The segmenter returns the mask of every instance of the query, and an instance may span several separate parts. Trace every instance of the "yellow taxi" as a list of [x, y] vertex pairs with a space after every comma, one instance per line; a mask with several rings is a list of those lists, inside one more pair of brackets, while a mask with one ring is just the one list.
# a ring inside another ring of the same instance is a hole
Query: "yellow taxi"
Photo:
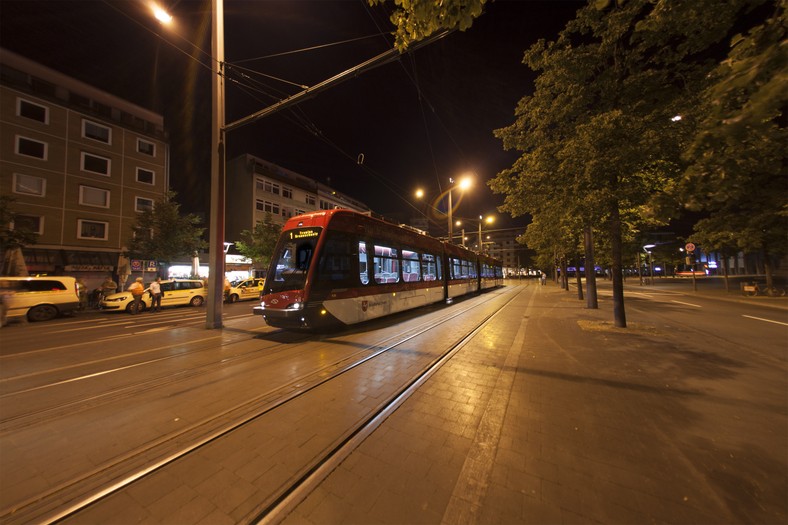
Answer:
[[265, 280], [264, 278], [248, 278], [248, 279], [232, 282], [229, 290], [226, 294], [226, 298], [227, 302], [232, 303], [243, 300], [259, 299], [260, 293], [263, 288]]

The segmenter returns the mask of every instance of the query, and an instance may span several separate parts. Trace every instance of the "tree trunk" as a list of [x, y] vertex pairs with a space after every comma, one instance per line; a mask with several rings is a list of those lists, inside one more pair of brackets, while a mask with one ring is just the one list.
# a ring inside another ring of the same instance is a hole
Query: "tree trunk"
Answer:
[[723, 270], [725, 287], [726, 293], [730, 293], [729, 270], [729, 258], [727, 253], [723, 249], [722, 254]]
[[621, 328], [626, 328], [626, 319], [624, 303], [622, 264], [622, 240], [620, 216], [617, 201], [611, 206], [610, 229], [612, 264], [613, 309], [614, 315], [614, 326]]
[[588, 309], [598, 309], [598, 302], [595, 271], [595, 262], [593, 240], [593, 231], [590, 226], [586, 226], [584, 234], [585, 267], [587, 306]]
[[580, 263], [581, 259], [579, 254], [576, 255], [577, 260], [576, 271], [576, 280], [578, 300], [584, 300], [583, 293], [582, 280], [581, 276], [580, 267]]
[[771, 289], [773, 285], [773, 269], [770, 255], [767, 249], [765, 247], [763, 250], [763, 264], [764, 272], [766, 279], [766, 288]]
[[566, 256], [561, 256], [561, 282], [560, 284], [561, 288], [568, 291], [568, 282], [567, 267], [568, 265]]

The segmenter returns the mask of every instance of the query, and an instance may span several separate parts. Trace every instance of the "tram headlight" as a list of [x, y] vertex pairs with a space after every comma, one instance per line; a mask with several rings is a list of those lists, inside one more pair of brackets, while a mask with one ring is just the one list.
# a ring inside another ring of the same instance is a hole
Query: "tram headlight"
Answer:
[[303, 303], [297, 302], [290, 304], [288, 308], [288, 309], [299, 310], [303, 309]]

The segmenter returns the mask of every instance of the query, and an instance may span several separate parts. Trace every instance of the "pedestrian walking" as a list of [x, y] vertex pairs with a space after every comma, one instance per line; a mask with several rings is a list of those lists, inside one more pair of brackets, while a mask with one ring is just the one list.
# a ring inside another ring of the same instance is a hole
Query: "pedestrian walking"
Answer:
[[546, 282], [547, 278], [546, 273], [542, 272], [541, 275], [541, 284], [542, 286], [546, 285]]
[[134, 315], [141, 311], [141, 307], [142, 297], [144, 292], [143, 277], [139, 277], [128, 287], [128, 291], [132, 293], [133, 299], [133, 303], [131, 309], [131, 313]]
[[151, 312], [157, 312], [160, 310], [161, 306], [162, 291], [161, 288], [161, 279], [159, 276], [155, 281], [151, 282], [149, 288], [152, 300], [151, 307]]

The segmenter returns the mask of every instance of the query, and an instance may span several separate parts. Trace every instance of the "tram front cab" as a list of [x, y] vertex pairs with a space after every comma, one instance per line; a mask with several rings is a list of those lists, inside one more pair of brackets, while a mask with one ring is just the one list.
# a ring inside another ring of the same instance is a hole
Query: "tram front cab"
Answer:
[[313, 278], [313, 266], [318, 241], [323, 230], [322, 226], [303, 226], [283, 232], [273, 254], [271, 266], [262, 292], [260, 305], [252, 309], [254, 314], [261, 315], [268, 325], [281, 328], [298, 329], [313, 329], [336, 324], [337, 320], [322, 308], [322, 301], [309, 300], [309, 284]]

